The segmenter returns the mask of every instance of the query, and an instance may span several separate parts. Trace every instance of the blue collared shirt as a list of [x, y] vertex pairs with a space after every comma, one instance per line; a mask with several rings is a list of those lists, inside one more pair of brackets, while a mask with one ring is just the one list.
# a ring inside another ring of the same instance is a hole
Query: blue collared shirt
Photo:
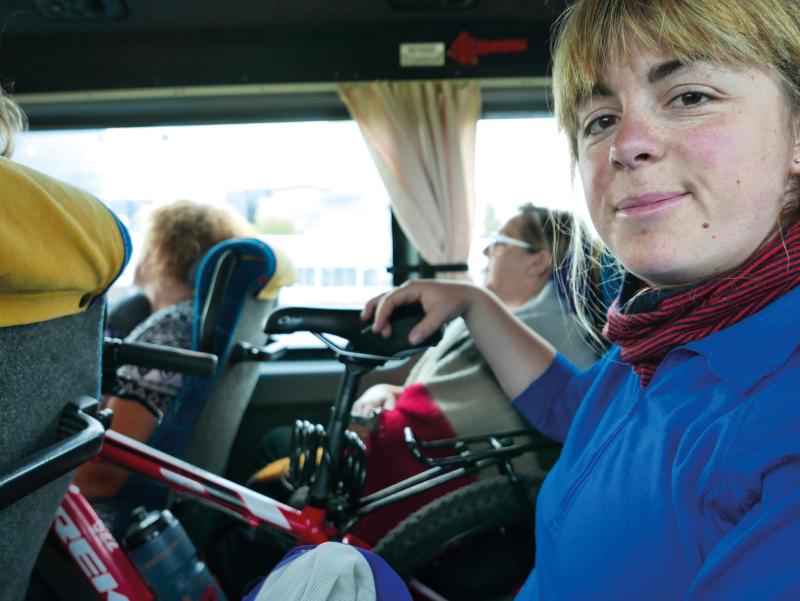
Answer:
[[549, 369], [513, 402], [537, 429], [565, 443], [562, 455], [542, 486], [536, 512], [536, 567], [516, 599], [521, 600], [622, 600], [707, 601], [800, 599], [800, 288], [796, 288], [755, 314], [722, 331], [668, 352], [646, 390], [614, 346], [604, 358], [582, 374], [559, 355]]

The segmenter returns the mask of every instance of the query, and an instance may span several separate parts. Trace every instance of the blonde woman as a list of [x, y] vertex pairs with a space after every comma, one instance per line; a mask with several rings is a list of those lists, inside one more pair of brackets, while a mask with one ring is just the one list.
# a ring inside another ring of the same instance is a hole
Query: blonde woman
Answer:
[[387, 334], [389, 314], [400, 304], [421, 300], [427, 316], [410, 335], [413, 342], [455, 316], [462, 316], [504, 390], [534, 427], [564, 442], [561, 457], [541, 488], [536, 513], [536, 566], [517, 598], [524, 600], [768, 600], [800, 598], [797, 546], [800, 539], [800, 300], [800, 196], [800, 5], [794, 0], [578, 0], [564, 14], [554, 48], [553, 77], [557, 118], [569, 138], [593, 223], [605, 244], [627, 270], [624, 287], [609, 311], [604, 334], [613, 345], [605, 358], [581, 373], [542, 338], [523, 326], [493, 294], [477, 287], [457, 283], [411, 282], [368, 304], [363, 317], [375, 316], [374, 330]]

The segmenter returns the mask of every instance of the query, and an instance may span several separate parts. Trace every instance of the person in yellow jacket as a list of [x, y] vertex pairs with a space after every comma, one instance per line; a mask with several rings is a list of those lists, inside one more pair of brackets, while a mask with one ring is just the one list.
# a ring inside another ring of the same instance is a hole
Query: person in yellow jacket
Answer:
[[0, 184], [3, 190], [0, 206], [0, 327], [29, 324], [82, 312], [96, 299], [100, 299], [127, 263], [130, 249], [128, 234], [116, 217], [103, 203], [87, 192], [10, 160], [14, 147], [14, 135], [26, 126], [24, 114], [11, 98], [0, 93]]

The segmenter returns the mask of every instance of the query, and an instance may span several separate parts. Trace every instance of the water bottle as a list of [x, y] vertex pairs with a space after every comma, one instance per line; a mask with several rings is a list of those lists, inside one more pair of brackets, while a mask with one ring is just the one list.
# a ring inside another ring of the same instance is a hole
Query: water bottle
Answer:
[[167, 510], [148, 512], [142, 506], [133, 510], [134, 522], [125, 535], [123, 540], [127, 553], [153, 591], [159, 601], [227, 601], [207, 566], [198, 559], [196, 549], [178, 520]]

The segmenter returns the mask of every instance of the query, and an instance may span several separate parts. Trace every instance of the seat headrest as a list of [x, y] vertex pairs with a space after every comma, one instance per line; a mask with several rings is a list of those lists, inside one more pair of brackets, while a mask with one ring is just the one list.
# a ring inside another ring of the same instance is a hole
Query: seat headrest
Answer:
[[218, 343], [224, 345], [225, 336], [220, 334], [227, 331], [228, 327], [221, 327], [221, 320], [237, 320], [240, 312], [242, 299], [248, 296], [254, 297], [268, 285], [276, 270], [276, 258], [270, 246], [260, 240], [252, 238], [235, 238], [218, 243], [205, 254], [198, 268], [195, 283], [195, 296], [194, 300], [195, 324], [193, 347], [199, 351], [221, 353]]
[[123, 270], [130, 256], [130, 239], [126, 229], [109, 209], [89, 193], [4, 158], [0, 158], [0, 185], [3, 191], [0, 201], [0, 327], [36, 323], [81, 312], [102, 296]]
[[220, 242], [207, 251], [200, 261], [196, 271], [194, 285], [198, 295], [203, 296], [208, 292], [208, 288], [215, 271], [217, 262], [226, 255], [231, 253], [239, 259], [247, 262], [250, 267], [247, 274], [243, 281], [247, 291], [254, 293], [267, 285], [275, 272], [276, 264], [276, 257], [271, 247], [262, 241], [254, 238], [235, 238]]
[[[271, 300], [277, 298], [279, 291], [282, 287], [289, 286], [295, 283], [296, 279], [296, 271], [293, 262], [290, 258], [281, 248], [274, 245], [268, 245], [272, 252], [275, 262], [274, 272], [267, 283], [258, 294], [258, 298], [262, 300]], [[187, 280], [188, 284], [194, 288], [196, 287], [198, 273], [208, 253], [196, 261], [190, 269], [188, 275]]]
[[271, 245], [270, 247], [274, 255], [276, 264], [274, 272], [266, 286], [262, 288], [257, 297], [262, 300], [273, 300], [277, 298], [281, 288], [294, 284], [296, 279], [296, 272], [294, 264], [288, 255], [279, 246]]
[[133, 329], [151, 315], [152, 311], [152, 307], [148, 298], [143, 293], [135, 293], [115, 303], [109, 305], [106, 323], [106, 335], [117, 338], [124, 338], [130, 334]]

